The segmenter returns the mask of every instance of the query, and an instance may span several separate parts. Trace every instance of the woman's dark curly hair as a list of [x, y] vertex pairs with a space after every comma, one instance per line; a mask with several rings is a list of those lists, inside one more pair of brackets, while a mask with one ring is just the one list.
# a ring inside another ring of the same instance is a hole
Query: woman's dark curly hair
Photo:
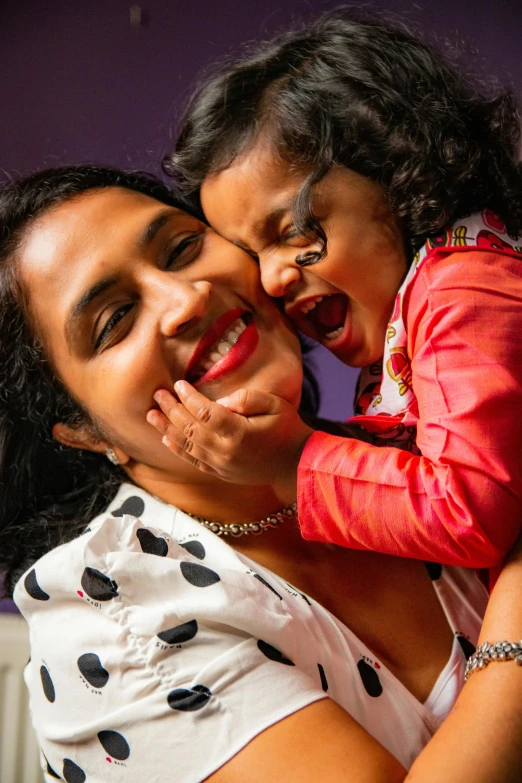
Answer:
[[[79, 534], [93, 517], [102, 512], [114, 496], [121, 482], [129, 480], [126, 474], [100, 454], [61, 446], [52, 437], [53, 424], [62, 422], [72, 428], [83, 425], [100, 434], [100, 429], [89, 414], [72, 396], [56, 376], [33, 326], [28, 300], [19, 278], [17, 263], [25, 236], [35, 220], [60, 203], [80, 198], [85, 192], [102, 188], [119, 187], [142, 193], [166, 204], [187, 210], [185, 202], [160, 180], [141, 172], [126, 172], [102, 166], [80, 165], [46, 170], [0, 187], [0, 572], [5, 572], [4, 593], [11, 594], [17, 579], [31, 564], [47, 551]], [[314, 414], [318, 405], [317, 385], [310, 371], [306, 369], [301, 412]]]
[[227, 60], [201, 84], [188, 107], [174, 152], [163, 160], [166, 173], [175, 176], [182, 191], [199, 210], [199, 189], [206, 176], [226, 169], [261, 137], [269, 141], [282, 159], [304, 169], [307, 176], [294, 206], [297, 225], [304, 233], [318, 235], [325, 253], [326, 237], [310, 213], [310, 188], [335, 165], [342, 165], [382, 185], [410, 249], [418, 247], [430, 236], [438, 235], [459, 218], [488, 207], [503, 217], [512, 235], [522, 231], [522, 171], [517, 159], [519, 116], [511, 94], [505, 90], [491, 96], [463, 76], [461, 70], [444, 59], [421, 40], [398, 26], [389, 24], [381, 17], [340, 9], [305, 27], [284, 33], [271, 41], [254, 44], [237, 58]]
[[17, 258], [24, 236], [34, 221], [56, 205], [94, 189], [113, 187], [121, 187], [142, 193], [172, 206], [182, 206], [182, 200], [160, 181], [145, 174], [87, 165], [49, 169], [20, 180], [10, 182], [0, 188], [0, 571], [5, 569], [4, 591], [10, 594], [18, 576], [43, 553], [78, 534], [92, 517], [104, 509], [126, 475], [101, 455], [60, 446], [52, 437], [52, 427], [58, 421], [73, 427], [86, 424], [96, 430], [96, 425], [56, 377], [32, 328], [29, 308], [17, 274]]

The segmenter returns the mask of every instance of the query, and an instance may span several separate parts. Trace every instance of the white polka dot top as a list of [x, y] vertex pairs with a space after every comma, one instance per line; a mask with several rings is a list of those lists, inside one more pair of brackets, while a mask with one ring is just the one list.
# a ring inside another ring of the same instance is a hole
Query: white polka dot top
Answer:
[[432, 582], [455, 635], [454, 651], [426, 704], [421, 704], [347, 628], [319, 604], [234, 549], [183, 512], [125, 483], [106, 512], [95, 518], [84, 534], [44, 555], [18, 582], [14, 598], [30, 626], [31, 658], [25, 670], [32, 716], [41, 747], [46, 782], [62, 778], [69, 783], [153, 783], [170, 779], [186, 783], [198, 783], [218, 769], [264, 729], [314, 701], [327, 697], [337, 701], [408, 768], [451, 708], [463, 681], [464, 665], [477, 640], [487, 595], [473, 572], [431, 565]]

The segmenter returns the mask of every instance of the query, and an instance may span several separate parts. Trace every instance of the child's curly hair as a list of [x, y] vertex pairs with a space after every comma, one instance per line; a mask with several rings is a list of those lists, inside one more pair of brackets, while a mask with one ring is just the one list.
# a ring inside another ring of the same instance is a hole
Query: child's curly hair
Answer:
[[413, 250], [429, 236], [437, 235], [461, 217], [488, 207], [503, 217], [511, 234], [522, 231], [522, 169], [516, 157], [520, 132], [518, 112], [510, 92], [502, 89], [490, 96], [486, 87], [467, 80], [457, 68], [418, 38], [378, 16], [366, 16], [342, 9], [324, 16], [311, 25], [287, 32], [269, 42], [256, 43], [235, 59], [228, 59], [199, 86], [188, 108], [174, 152], [164, 159], [165, 172], [176, 177], [185, 195], [199, 208], [199, 188], [207, 175], [224, 170], [262, 135], [284, 160], [303, 168], [307, 175], [295, 205], [295, 219], [301, 230], [318, 235], [325, 247], [326, 237], [310, 213], [310, 188], [336, 164], [349, 168], [384, 186], [391, 208]]

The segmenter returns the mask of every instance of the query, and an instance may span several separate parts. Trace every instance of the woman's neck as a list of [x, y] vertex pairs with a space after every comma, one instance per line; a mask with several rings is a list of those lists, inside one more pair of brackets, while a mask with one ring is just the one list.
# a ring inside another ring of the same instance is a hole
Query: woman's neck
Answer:
[[151, 470], [142, 464], [135, 464], [128, 472], [131, 479], [149, 493], [187, 512], [212, 521], [218, 521], [228, 524], [261, 520], [291, 502], [295, 498], [280, 498], [272, 486], [259, 486], [237, 485], [225, 482], [201, 473], [201, 479], [185, 483], [177, 481], [169, 474]]

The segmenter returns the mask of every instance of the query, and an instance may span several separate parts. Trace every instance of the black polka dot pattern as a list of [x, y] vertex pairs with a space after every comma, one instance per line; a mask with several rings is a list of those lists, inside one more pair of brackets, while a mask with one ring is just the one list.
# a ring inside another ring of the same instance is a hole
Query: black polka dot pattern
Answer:
[[140, 528], [136, 533], [142, 550], [145, 553], [165, 557], [168, 553], [168, 542], [162, 537], [157, 537], [150, 531], [144, 528]]
[[[41, 732], [41, 742], [50, 759], [41, 758], [47, 781], [125, 783], [135, 778], [148, 783], [147, 767], [168, 748], [172, 751], [172, 770], [190, 770], [196, 780], [203, 778], [213, 762], [217, 768], [227, 754], [226, 746], [208, 754], [214, 740], [230, 727], [224, 726], [228, 706], [242, 704], [244, 708], [230, 717], [233, 732], [259, 731], [265, 723], [301, 706], [304, 697], [299, 682], [308, 678], [310, 694], [306, 701], [322, 695], [336, 699], [350, 713], [359, 704], [370, 725], [375, 711], [393, 715], [392, 750], [411, 758], [417, 741], [418, 712], [397, 711], [396, 704], [405, 698], [404, 687], [349, 629], [328, 614], [314, 599], [263, 566], [235, 552], [192, 524], [182, 532], [160, 525], [165, 513], [175, 521], [177, 515], [144, 494], [145, 511], [121, 536], [124, 517], [101, 515], [88, 536], [78, 538], [27, 569], [17, 589], [20, 606], [30, 616], [39, 611], [32, 633], [39, 637], [31, 670], [31, 694]], [[453, 632], [455, 654], [463, 661], [473, 650], [475, 614], [459, 610], [462, 594], [473, 608], [475, 581], [471, 573], [469, 596], [463, 576], [455, 582], [451, 568], [423, 562], [419, 567], [439, 580], [433, 584], [444, 608], [459, 621]], [[145, 699], [137, 715], [132, 715], [143, 679], [152, 684], [158, 698]], [[141, 489], [126, 489], [110, 510]], [[27, 582], [41, 600], [33, 599], [23, 586]], [[139, 730], [153, 723], [153, 736]], [[341, 643], [344, 655], [336, 656]]]
[[383, 690], [378, 673], [367, 663], [362, 659], [356, 664], [365, 689], [369, 696], [373, 697], [377, 697], [382, 694]]
[[185, 561], [181, 561], [180, 566], [181, 572], [184, 578], [192, 585], [198, 587], [207, 587], [215, 584], [220, 581], [220, 577], [216, 572], [205, 566], [195, 563]]
[[95, 688], [103, 688], [107, 683], [109, 679], [109, 674], [102, 665], [99, 657], [94, 653], [85, 653], [78, 658], [77, 663], [79, 669], [83, 677]]
[[98, 570], [86, 566], [82, 575], [81, 584], [85, 592], [92, 599], [98, 601], [107, 601], [112, 599], [118, 595], [118, 587], [116, 583]]
[[54, 703], [56, 697], [54, 685], [48, 670], [43, 664], [40, 668], [40, 674], [43, 690], [46, 697], [49, 702]]
[[291, 590], [297, 592], [309, 606], [312, 606], [311, 602], [305, 594], [301, 592], [296, 588], [292, 585], [290, 583], [286, 582], [286, 583]]
[[206, 554], [204, 546], [198, 541], [192, 540], [180, 545], [183, 547], [183, 548], [195, 557], [201, 560], [205, 558]]
[[171, 645], [184, 643], [194, 638], [198, 631], [198, 625], [195, 619], [194, 620], [184, 623], [161, 632], [156, 635], [167, 644]]
[[266, 642], [262, 640], [258, 640], [257, 645], [260, 651], [269, 659], [276, 662], [286, 665], [293, 666], [295, 665], [291, 660], [284, 656], [281, 652], [271, 645]]
[[196, 685], [189, 689], [180, 688], [173, 690], [168, 694], [167, 700], [170, 707], [174, 710], [185, 712], [197, 711], [203, 708], [208, 702], [212, 696], [211, 692], [206, 686], [200, 685]]
[[425, 561], [425, 565], [432, 581], [435, 581], [439, 579], [442, 573], [442, 566], [440, 563], [426, 562]]
[[46, 772], [48, 775], [57, 779], [60, 779], [60, 777], [54, 770], [50, 765], [48, 760], [47, 759], [44, 753], [44, 757], [46, 764]]
[[325, 692], [329, 691], [328, 690], [328, 683], [325, 672], [323, 666], [319, 663], [317, 663], [321, 682], [322, 690]]
[[63, 776], [66, 782], [67, 783], [84, 783], [86, 780], [86, 775], [84, 771], [75, 763], [70, 759], [66, 758], [63, 762]]
[[143, 513], [145, 509], [145, 504], [142, 498], [138, 496], [132, 496], [124, 501], [120, 508], [112, 511], [112, 516], [117, 517], [121, 517], [126, 514], [136, 517], [140, 517]]
[[461, 635], [457, 635], [457, 639], [459, 643], [463, 653], [467, 661], [476, 651], [476, 648], [468, 639]]
[[259, 574], [255, 573], [252, 575], [262, 584], [270, 590], [281, 600], [283, 600], [281, 595], [262, 577]]
[[125, 738], [118, 732], [111, 730], [103, 730], [98, 733], [98, 738], [105, 751], [113, 758], [122, 761], [126, 760], [130, 754], [130, 748]]
[[30, 596], [36, 600], [45, 601], [49, 600], [50, 596], [40, 587], [37, 581], [36, 573], [33, 568], [27, 575], [24, 581], [24, 586], [27, 592]]

